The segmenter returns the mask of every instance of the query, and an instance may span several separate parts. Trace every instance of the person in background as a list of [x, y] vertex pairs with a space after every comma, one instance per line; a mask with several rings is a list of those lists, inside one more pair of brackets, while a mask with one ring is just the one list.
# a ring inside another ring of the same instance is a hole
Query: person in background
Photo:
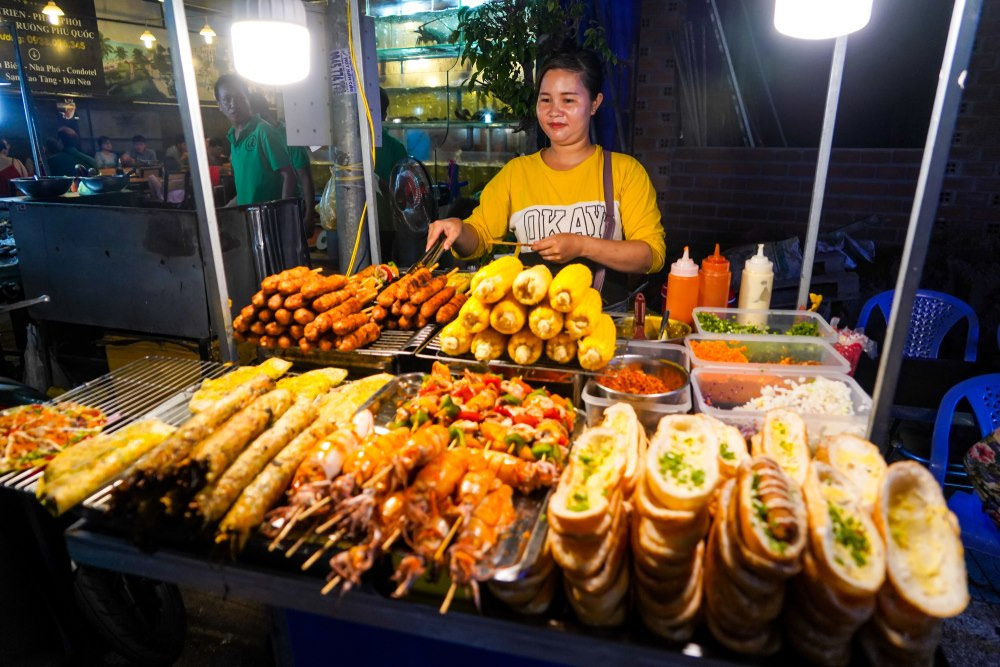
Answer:
[[259, 93], [249, 93], [249, 98], [252, 111], [275, 127], [283, 140], [296, 176], [297, 186], [303, 200], [305, 207], [303, 218], [304, 231], [307, 238], [311, 237], [318, 222], [318, 214], [315, 208], [315, 188], [311, 170], [311, 165], [308, 151], [306, 147], [298, 146], [288, 146], [287, 141], [287, 133], [283, 122], [279, 121], [275, 112], [271, 110], [265, 97]]
[[65, 126], [58, 129], [55, 147], [58, 148], [57, 152], [48, 154], [49, 175], [76, 176], [76, 165], [81, 165], [88, 168], [97, 168], [97, 163], [94, 158], [79, 150], [79, 138], [76, 132], [70, 128]]
[[188, 164], [188, 154], [185, 137], [181, 134], [176, 136], [174, 143], [166, 149], [164, 160], [164, 166], [168, 172], [177, 172], [187, 170]]
[[4, 136], [0, 140], [0, 197], [6, 197], [18, 194], [10, 183], [10, 179], [27, 177], [29, 175], [25, 166], [17, 159], [10, 156], [9, 154], [11, 146], [8, 140]]
[[221, 166], [228, 162], [228, 156], [225, 152], [225, 145], [224, 141], [214, 137], [208, 137], [206, 141], [209, 164], [213, 166]]
[[230, 122], [232, 126], [228, 133], [236, 188], [235, 204], [245, 205], [281, 199], [293, 198], [295, 194], [296, 178], [284, 140], [276, 129], [251, 110], [246, 83], [235, 74], [223, 74], [216, 82], [214, 90], [220, 111]]
[[151, 166], [158, 163], [156, 151], [148, 147], [144, 136], [138, 134], [132, 137], [132, 149], [121, 155], [121, 165], [126, 168]]
[[408, 157], [408, 153], [403, 144], [388, 132], [386, 122], [390, 100], [385, 90], [380, 87], [380, 99], [382, 123], [382, 145], [376, 149], [375, 171], [380, 183], [378, 187], [381, 197], [379, 207], [380, 229], [395, 231], [392, 246], [392, 256], [394, 261], [401, 266], [409, 266], [416, 262], [423, 254], [426, 241], [426, 233], [415, 233], [405, 223], [394, 216], [388, 199], [391, 195], [391, 186], [390, 178], [393, 167], [402, 160]]
[[119, 159], [118, 154], [113, 151], [113, 145], [111, 139], [107, 136], [100, 136], [97, 141], [98, 150], [94, 156], [98, 169], [107, 168], [117, 168]]

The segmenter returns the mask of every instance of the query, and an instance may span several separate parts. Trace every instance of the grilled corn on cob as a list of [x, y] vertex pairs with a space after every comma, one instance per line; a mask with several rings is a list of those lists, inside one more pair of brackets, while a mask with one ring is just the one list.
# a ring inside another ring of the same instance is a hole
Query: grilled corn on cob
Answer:
[[516, 277], [523, 270], [523, 266], [519, 259], [513, 256], [504, 256], [495, 260], [478, 271], [473, 278], [470, 284], [472, 295], [485, 303], [495, 303], [499, 301], [509, 292]]
[[546, 340], [553, 338], [563, 330], [564, 317], [562, 313], [557, 311], [550, 307], [546, 302], [535, 307], [529, 315], [528, 322], [531, 332], [541, 339]]
[[552, 279], [552, 273], [543, 263], [524, 270], [515, 278], [512, 289], [515, 298], [521, 303], [527, 305], [536, 305], [546, 298]]
[[592, 332], [597, 319], [601, 313], [602, 305], [601, 294], [593, 288], [588, 288], [579, 302], [565, 318], [564, 325], [565, 331], [578, 338], [586, 336]]
[[482, 361], [490, 361], [499, 358], [505, 350], [508, 337], [505, 335], [497, 332], [491, 328], [487, 328], [474, 336], [471, 343], [471, 351], [477, 360]]
[[490, 318], [490, 325], [500, 333], [509, 335], [517, 333], [523, 328], [527, 317], [526, 307], [520, 303], [509, 294], [495, 304], [491, 311]]
[[460, 321], [456, 320], [450, 323], [443, 328], [440, 333], [439, 340], [440, 348], [443, 353], [450, 356], [456, 356], [469, 353], [473, 335]]
[[481, 332], [489, 326], [490, 314], [490, 308], [481, 301], [474, 297], [470, 297], [462, 307], [456, 320], [471, 334], [475, 334]]
[[544, 342], [528, 330], [525, 329], [511, 336], [507, 346], [507, 351], [509, 356], [515, 363], [525, 365], [533, 364], [540, 358], [544, 348]]
[[616, 342], [616, 330], [612, 318], [606, 314], [601, 314], [598, 318], [591, 334], [580, 340], [578, 350], [578, 358], [581, 366], [587, 370], [596, 370], [602, 368], [610, 361], [614, 354]]
[[577, 351], [577, 341], [568, 333], [562, 332], [546, 342], [546, 356], [553, 361], [557, 363], [569, 363], [575, 358]]
[[591, 286], [593, 277], [589, 268], [582, 264], [570, 264], [561, 269], [552, 281], [549, 287], [549, 298], [551, 306], [562, 313], [570, 313], [584, 295], [587, 288]]

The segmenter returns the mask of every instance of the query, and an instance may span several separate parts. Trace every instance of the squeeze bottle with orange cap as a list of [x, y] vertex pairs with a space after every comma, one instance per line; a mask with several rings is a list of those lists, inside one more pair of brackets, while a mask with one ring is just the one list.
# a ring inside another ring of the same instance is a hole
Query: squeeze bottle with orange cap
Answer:
[[699, 286], [699, 270], [697, 265], [689, 256], [689, 248], [685, 246], [683, 257], [671, 264], [671, 269], [668, 276], [667, 285], [666, 306], [670, 313], [670, 318], [689, 324], [693, 324], [692, 311], [698, 304]]
[[[764, 255], [763, 250], [764, 244], [758, 244], [758, 253], [747, 260], [742, 276], [738, 304], [740, 309], [760, 311], [765, 311], [769, 309], [773, 286], [774, 275], [772, 262]], [[741, 324], [752, 324], [760, 326], [766, 324], [766, 315], [762, 313], [759, 316], [755, 314], [744, 314], [738, 318]]]
[[729, 267], [729, 262], [720, 252], [719, 244], [715, 244], [715, 253], [704, 258], [701, 264], [699, 305], [704, 307], [723, 308], [727, 307], [731, 278]]

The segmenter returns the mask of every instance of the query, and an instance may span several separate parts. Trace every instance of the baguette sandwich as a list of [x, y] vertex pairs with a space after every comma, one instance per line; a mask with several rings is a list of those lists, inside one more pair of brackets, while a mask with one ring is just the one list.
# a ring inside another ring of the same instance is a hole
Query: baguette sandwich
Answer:
[[806, 479], [810, 457], [805, 423], [797, 413], [782, 409], [768, 411], [765, 415], [759, 439], [752, 442], [755, 446], [752, 456], [767, 456], [774, 460], [797, 485], [801, 486]]
[[549, 503], [548, 512], [552, 525], [558, 525], [562, 532], [570, 534], [593, 535], [606, 521], [612, 507], [611, 502], [618, 494], [627, 465], [627, 456], [624, 438], [604, 426], [586, 430], [578, 439], [570, 456], [570, 460]]
[[858, 490], [860, 501], [863, 507], [869, 514], [873, 512], [879, 488], [887, 466], [878, 448], [870, 442], [856, 436], [845, 434], [824, 437], [818, 446], [815, 455], [817, 460], [830, 464], [850, 480]]
[[705, 506], [719, 480], [719, 467], [718, 463], [719, 443], [714, 430], [701, 418], [691, 415], [671, 415], [662, 419], [645, 455], [645, 478], [653, 499], [668, 509], [693, 511]]
[[887, 468], [877, 499], [875, 522], [885, 541], [887, 550], [888, 577], [901, 598], [919, 611], [936, 618], [947, 618], [960, 614], [968, 604], [969, 597], [962, 543], [956, 517], [949, 511], [940, 488], [931, 473], [916, 461], [896, 462]]
[[741, 536], [749, 551], [773, 563], [789, 564], [797, 562], [806, 542], [806, 512], [800, 489], [775, 460], [765, 456], [756, 456], [741, 466], [738, 477], [738, 516]]

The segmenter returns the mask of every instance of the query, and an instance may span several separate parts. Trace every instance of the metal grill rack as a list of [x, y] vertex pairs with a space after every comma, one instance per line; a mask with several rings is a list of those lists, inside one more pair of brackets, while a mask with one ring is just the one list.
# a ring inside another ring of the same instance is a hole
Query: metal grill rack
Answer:
[[435, 325], [428, 325], [415, 332], [383, 329], [378, 340], [366, 348], [357, 350], [356, 353], [378, 356], [395, 356], [399, 354], [413, 353], [420, 349], [427, 341], [431, 339], [437, 328]]
[[[84, 384], [62, 395], [49, 403], [74, 402], [103, 410], [108, 420], [103, 432], [113, 432], [143, 417], [155, 417], [176, 426], [190, 416], [187, 405], [190, 395], [204, 379], [217, 378], [232, 370], [236, 366], [190, 359], [147, 356]], [[33, 493], [37, 480], [42, 476], [43, 466], [26, 470], [16, 471], [0, 475], [0, 487]]]

